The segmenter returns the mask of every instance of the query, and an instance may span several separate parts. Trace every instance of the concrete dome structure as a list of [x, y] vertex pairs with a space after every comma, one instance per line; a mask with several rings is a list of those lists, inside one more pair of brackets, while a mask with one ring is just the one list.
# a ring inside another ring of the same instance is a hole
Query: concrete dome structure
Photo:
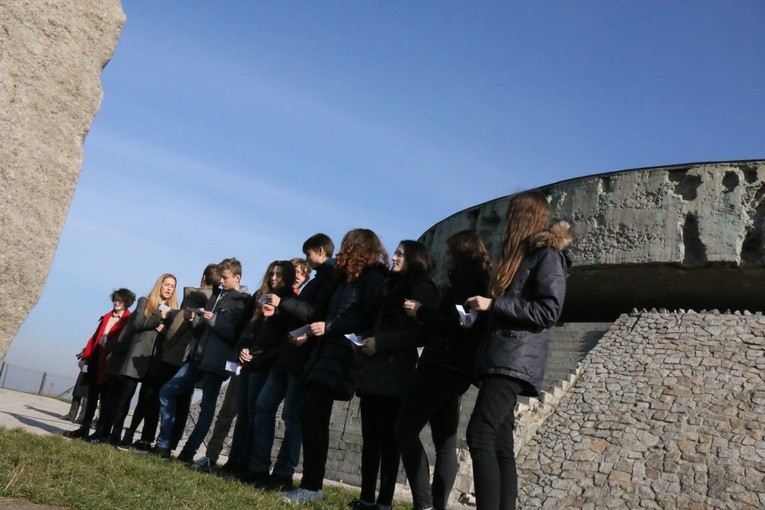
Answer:
[[[765, 307], [765, 248], [765, 159], [709, 163], [696, 163], [604, 173], [565, 181], [537, 188], [550, 197], [554, 217], [571, 221], [576, 238], [570, 253], [574, 264], [569, 284], [563, 320], [576, 322], [611, 321], [634, 308], [703, 309], [764, 311]], [[434, 261], [438, 282], [445, 282], [445, 241], [451, 234], [464, 229], [476, 230], [497, 260], [505, 223], [509, 195], [454, 214], [430, 228], [420, 239], [428, 248]]]

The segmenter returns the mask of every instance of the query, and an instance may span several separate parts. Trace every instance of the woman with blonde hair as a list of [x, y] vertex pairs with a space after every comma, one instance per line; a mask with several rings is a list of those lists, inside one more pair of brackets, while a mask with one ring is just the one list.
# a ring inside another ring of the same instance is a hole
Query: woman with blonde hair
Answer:
[[[114, 378], [120, 382], [112, 393], [112, 405], [100, 423], [92, 442], [108, 442], [114, 444], [120, 443], [123, 424], [138, 383], [144, 381], [148, 391], [153, 385], [147, 377], [165, 332], [178, 308], [178, 303], [176, 290], [177, 280], [173, 274], [164, 273], [157, 279], [148, 296], [139, 298], [134, 313], [109, 356], [106, 372], [120, 377]], [[148, 404], [158, 397], [156, 387], [155, 392], [144, 396], [144, 403], [139, 413], [143, 414], [143, 409], [153, 413]], [[156, 429], [156, 416], [153, 428]], [[156, 412], [158, 417], [158, 399]]]
[[329, 430], [331, 411], [335, 400], [350, 400], [353, 396], [361, 356], [354, 348], [354, 344], [344, 335], [369, 330], [371, 326], [373, 297], [387, 275], [388, 254], [376, 234], [368, 229], [354, 229], [345, 234], [335, 262], [336, 287], [330, 299], [328, 310], [324, 321], [309, 324], [311, 335], [317, 338], [317, 343], [305, 368], [302, 381], [306, 391], [300, 411], [300, 422], [303, 439], [303, 475], [299, 489], [281, 493], [286, 502], [303, 503], [323, 499], [323, 481], [329, 446]]
[[466, 306], [488, 316], [488, 330], [479, 352], [477, 365], [480, 389], [467, 431], [467, 440], [472, 459], [477, 509], [515, 509], [517, 496], [517, 475], [513, 448], [514, 408], [518, 395], [538, 397], [541, 392], [549, 346], [549, 328], [557, 323], [562, 313], [570, 262], [564, 251], [573, 242], [569, 224], [561, 221], [550, 227], [550, 207], [545, 195], [538, 192], [524, 192], [510, 198], [500, 260], [489, 286], [491, 297], [475, 296], [466, 299]]

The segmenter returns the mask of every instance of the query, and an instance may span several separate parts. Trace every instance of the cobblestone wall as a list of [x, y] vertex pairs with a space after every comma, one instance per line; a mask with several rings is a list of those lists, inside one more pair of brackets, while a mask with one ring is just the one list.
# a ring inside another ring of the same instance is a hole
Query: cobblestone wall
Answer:
[[683, 313], [642, 313], [621, 317], [584, 360], [578, 381], [518, 455], [520, 504], [524, 508], [765, 508], [765, 381], [765, 317], [753, 314]]

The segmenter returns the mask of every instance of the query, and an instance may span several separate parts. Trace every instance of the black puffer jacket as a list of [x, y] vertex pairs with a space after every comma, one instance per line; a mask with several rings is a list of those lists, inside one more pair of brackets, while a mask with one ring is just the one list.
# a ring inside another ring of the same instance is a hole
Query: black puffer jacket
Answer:
[[375, 293], [387, 275], [387, 269], [382, 264], [366, 268], [357, 280], [350, 283], [342, 281], [333, 292], [325, 320], [325, 334], [317, 339], [317, 344], [308, 360], [302, 380], [305, 385], [318, 384], [335, 390], [335, 400], [350, 400], [353, 395], [360, 359], [360, 355], [352, 348], [352, 344], [344, 335], [348, 333], [356, 333], [371, 329], [371, 306]]
[[375, 338], [376, 353], [370, 356], [364, 355], [357, 383], [357, 389], [360, 394], [379, 395], [396, 398], [403, 398], [409, 389], [414, 378], [418, 356], [417, 347], [424, 343], [425, 329], [413, 318], [408, 316], [403, 307], [405, 299], [413, 299], [429, 307], [435, 306], [438, 299], [438, 290], [431, 277], [423, 271], [420, 275], [412, 275], [392, 273], [378, 291], [374, 303], [375, 315], [370, 336]]
[[478, 295], [488, 296], [489, 273], [477, 262], [469, 262], [450, 271], [449, 275], [450, 283], [438, 305], [437, 309], [425, 304], [418, 310], [417, 319], [423, 323], [428, 331], [426, 343], [418, 364], [418, 370], [430, 367], [442, 367], [453, 370], [469, 379], [474, 376], [476, 354], [486, 331], [486, 317], [479, 316], [478, 321], [470, 328], [461, 327], [459, 323], [459, 315], [454, 305], [463, 305], [467, 298]]
[[570, 262], [563, 250], [569, 246], [572, 240], [569, 223], [559, 222], [550, 229], [533, 237], [530, 244], [530, 249], [509, 286], [502, 295], [494, 299], [489, 312], [489, 331], [481, 348], [478, 360], [478, 375], [497, 374], [512, 377], [522, 382], [524, 387], [523, 395], [539, 396], [544, 377], [549, 347], [549, 329], [559, 320], [563, 307]]

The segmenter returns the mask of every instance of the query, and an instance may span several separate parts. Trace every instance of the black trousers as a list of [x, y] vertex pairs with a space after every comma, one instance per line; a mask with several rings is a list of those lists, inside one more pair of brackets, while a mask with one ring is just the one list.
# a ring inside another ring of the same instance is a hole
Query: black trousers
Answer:
[[467, 440], [472, 460], [477, 510], [515, 509], [517, 496], [517, 475], [514, 452], [514, 409], [518, 395], [522, 389], [520, 383], [513, 378], [502, 376], [484, 376], [481, 381], [481, 386], [467, 430]]
[[303, 439], [303, 475], [300, 487], [307, 490], [317, 491], [322, 489], [325, 472], [329, 446], [329, 430], [331, 414], [334, 401], [334, 391], [328, 387], [316, 384], [307, 387], [305, 396], [300, 412], [300, 420]]
[[[175, 375], [180, 367], [161, 361], [153, 361], [146, 379], [142, 381], [137, 404], [134, 410], [130, 426], [128, 432], [133, 435], [143, 420], [143, 426], [141, 440], [150, 443], [154, 441], [158, 426], [160, 407], [159, 392], [163, 385]], [[185, 426], [185, 418], [180, 423]]]
[[118, 441], [121, 437], [125, 419], [129, 410], [130, 403], [140, 381], [137, 379], [126, 377], [112, 377], [108, 384], [106, 401], [106, 405], [102, 407], [96, 434], [100, 438], [105, 440], [110, 438], [114, 441]]
[[[402, 459], [413, 497], [413, 506], [415, 510], [430, 508], [445, 509], [456, 478], [458, 467], [456, 452], [460, 397], [470, 386], [469, 378], [457, 372], [437, 367], [418, 370], [412, 386], [402, 405], [395, 427], [395, 433], [398, 441]], [[428, 459], [419, 436], [421, 431], [429, 422], [436, 453], [433, 482], [431, 486]]]
[[361, 500], [370, 503], [375, 502], [375, 491], [379, 471], [380, 479], [380, 488], [376, 503], [382, 505], [391, 506], [400, 462], [399, 448], [394, 433], [394, 428], [403, 399], [369, 394], [362, 394], [360, 398], [361, 424], [362, 431], [361, 488]]

